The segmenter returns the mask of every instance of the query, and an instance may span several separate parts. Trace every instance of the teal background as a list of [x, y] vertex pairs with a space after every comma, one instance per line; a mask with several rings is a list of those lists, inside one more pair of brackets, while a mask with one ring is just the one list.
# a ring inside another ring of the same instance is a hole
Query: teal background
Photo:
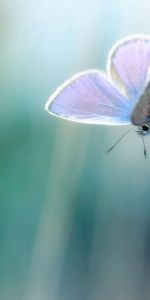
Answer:
[[0, 0], [0, 97], [1, 101], [0, 118], [0, 300], [7, 300], [131, 300], [148, 300], [150, 293], [150, 151], [149, 136], [146, 140], [148, 158], [144, 159], [142, 142], [135, 132], [131, 132], [108, 156], [104, 152], [122, 134], [127, 127], [115, 127], [82, 125], [64, 121], [48, 115], [44, 108], [45, 103], [52, 92], [65, 80], [76, 72], [92, 68], [105, 69], [108, 51], [117, 40], [132, 33], [143, 33], [150, 34], [149, 1], [120, 0], [116, 1], [108, 0], [54, 0]]

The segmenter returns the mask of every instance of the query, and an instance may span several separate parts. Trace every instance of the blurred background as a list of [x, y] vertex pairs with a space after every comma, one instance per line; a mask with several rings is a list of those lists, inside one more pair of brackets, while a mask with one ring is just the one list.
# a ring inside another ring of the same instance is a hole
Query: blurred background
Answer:
[[150, 170], [150, 138], [146, 139], [148, 158], [144, 159], [142, 142], [134, 131], [128, 134], [112, 152], [106, 156], [105, 152], [124, 131], [127, 127], [115, 127], [84, 125], [72, 123], [50, 116], [44, 109], [45, 102], [57, 86], [76, 72], [92, 68], [105, 69], [108, 51], [117, 40], [131, 33], [143, 33], [150, 34], [149, 1], [143, 0], [136, 1], [132, 0], [81, 0], [0, 0], [0, 97], [1, 101], [0, 118], [0, 300], [7, 300], [142, 300], [150, 299], [150, 186], [149, 182]]

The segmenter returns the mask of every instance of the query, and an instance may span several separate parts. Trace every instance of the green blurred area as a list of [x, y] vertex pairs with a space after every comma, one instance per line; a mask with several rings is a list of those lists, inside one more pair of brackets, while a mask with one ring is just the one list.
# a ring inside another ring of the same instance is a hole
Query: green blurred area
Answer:
[[63, 121], [48, 115], [44, 108], [47, 99], [57, 86], [76, 72], [92, 68], [105, 69], [108, 51], [118, 39], [132, 33], [149, 33], [149, 1], [122, 1], [96, 0], [92, 1], [54, 0], [26, 0], [0, 0], [0, 97], [1, 101], [0, 120], [0, 267], [0, 300], [7, 300], [104, 300], [149, 299], [150, 257], [150, 189], [149, 185], [150, 165], [150, 156], [149, 137], [146, 141], [149, 159], [144, 160], [142, 144], [135, 132], [129, 134], [111, 154], [105, 155], [106, 149], [124, 132], [125, 128], [83, 125]]

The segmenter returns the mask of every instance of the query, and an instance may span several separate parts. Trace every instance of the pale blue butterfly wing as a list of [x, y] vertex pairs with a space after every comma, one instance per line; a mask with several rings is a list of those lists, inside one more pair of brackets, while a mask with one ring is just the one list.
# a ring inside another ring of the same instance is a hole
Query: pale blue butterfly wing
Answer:
[[132, 101], [136, 103], [138, 100], [142, 92], [147, 81], [148, 73], [150, 65], [150, 37], [142, 35], [134, 35], [124, 39], [115, 45], [112, 50], [109, 56], [108, 66], [107, 70], [111, 78], [116, 84], [121, 86]]
[[50, 113], [69, 120], [82, 123], [96, 124], [117, 125], [121, 125], [130, 124], [131, 122], [130, 118], [131, 104], [127, 98], [117, 90], [113, 84], [105, 78], [105, 77], [101, 72], [95, 71], [88, 71], [76, 75], [69, 80], [64, 83], [61, 87], [57, 89], [55, 93], [51, 96], [46, 105], [46, 110]]

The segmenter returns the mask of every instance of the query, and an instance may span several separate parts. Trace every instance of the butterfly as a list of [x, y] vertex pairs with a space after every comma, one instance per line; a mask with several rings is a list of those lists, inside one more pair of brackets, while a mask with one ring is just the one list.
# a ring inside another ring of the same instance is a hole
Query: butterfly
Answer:
[[146, 35], [132, 35], [122, 39], [113, 46], [108, 55], [106, 70], [106, 73], [99, 70], [89, 70], [75, 74], [73, 77], [63, 83], [52, 95], [48, 100], [45, 107], [49, 113], [64, 119], [81, 123], [107, 125], [134, 125], [139, 127], [137, 131], [142, 137], [150, 132], [150, 36]]

